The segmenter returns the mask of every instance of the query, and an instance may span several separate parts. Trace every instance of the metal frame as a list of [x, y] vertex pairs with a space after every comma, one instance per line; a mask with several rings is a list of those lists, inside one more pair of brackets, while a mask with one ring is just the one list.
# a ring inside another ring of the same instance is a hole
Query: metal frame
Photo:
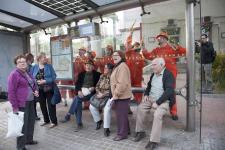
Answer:
[[40, 8], [60, 18], [62, 18], [66, 16], [66, 15], [62, 13], [56, 11], [50, 8], [43, 5], [37, 3], [31, 0], [24, 0], [27, 2]]
[[22, 29], [22, 28], [15, 26], [3, 23], [0, 22], [0, 25], [6, 27], [17, 31], [21, 31]]
[[82, 0], [82, 2], [86, 4], [90, 7], [95, 10], [96, 9], [100, 6], [98, 5], [92, 1], [88, 0]]
[[[87, 18], [91, 16], [94, 17], [98, 16], [100, 15], [96, 14], [96, 11], [92, 9], [93, 10], [90, 10], [75, 14], [63, 17], [64, 18], [59, 18], [50, 20], [42, 23], [40, 25], [41, 27], [46, 28], [51, 26], [63, 24], [66, 22], [70, 22], [74, 20], [79, 20]], [[112, 5], [108, 4], [109, 5], [102, 6], [96, 9], [97, 10], [99, 14], [106, 14], [127, 9], [138, 7], [140, 6], [139, 0], [131, 0], [129, 1], [123, 1], [117, 2]], [[142, 0], [143, 5], [145, 5], [157, 3], [167, 1], [169, 0]], [[35, 26], [31, 26], [23, 29], [23, 31], [34, 31], [39, 29], [39, 27]], [[29, 0], [24, 0], [27, 1], [31, 1]]]
[[17, 14], [13, 13], [0, 9], [0, 12], [8, 15], [22, 20], [33, 24], [39, 24], [43, 22], [37, 20], [25, 17]]
[[146, 12], [144, 6], [144, 5], [141, 0], [139, 0], [140, 5], [142, 10], [142, 14], [141, 12], [140, 16], [143, 16], [147, 14], [150, 15], [152, 13], [150, 12]]

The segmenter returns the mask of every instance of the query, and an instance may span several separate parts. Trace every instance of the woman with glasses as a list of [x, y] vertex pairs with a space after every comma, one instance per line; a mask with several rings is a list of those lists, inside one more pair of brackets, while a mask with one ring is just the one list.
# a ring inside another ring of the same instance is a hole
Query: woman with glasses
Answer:
[[132, 98], [131, 85], [130, 72], [128, 67], [125, 62], [125, 56], [123, 52], [121, 51], [115, 51], [113, 54], [113, 60], [115, 65], [110, 78], [110, 82], [112, 95], [112, 99], [114, 104], [116, 114], [117, 124], [117, 136], [112, 140], [117, 141], [119, 141], [127, 138], [129, 131], [129, 124], [128, 117], [129, 103], [131, 96]]
[[20, 150], [26, 150], [25, 145], [32, 145], [37, 144], [37, 141], [34, 141], [33, 138], [35, 119], [34, 100], [34, 96], [38, 97], [38, 89], [32, 76], [27, 72], [27, 68], [28, 66], [26, 61], [26, 57], [22, 55], [18, 55], [14, 60], [16, 67], [10, 74], [8, 80], [8, 98], [12, 106], [14, 114], [18, 114], [18, 110], [24, 112], [24, 124], [22, 130], [23, 135], [18, 137], [17, 138], [17, 149]]

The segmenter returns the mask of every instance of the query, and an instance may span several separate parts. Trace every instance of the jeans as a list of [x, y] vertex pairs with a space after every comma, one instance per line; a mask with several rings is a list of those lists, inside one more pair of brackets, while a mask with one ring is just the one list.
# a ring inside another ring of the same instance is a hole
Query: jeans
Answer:
[[68, 113], [72, 115], [75, 114], [76, 118], [76, 121], [78, 125], [82, 124], [82, 102], [85, 101], [89, 101], [90, 99], [94, 94], [95, 93], [92, 93], [82, 98], [78, 97], [80, 96], [75, 96], [75, 97], [71, 105]]
[[205, 90], [212, 90], [212, 82], [213, 84], [212, 77], [212, 64], [203, 64], [202, 68], [203, 70], [202, 69], [203, 73], [202, 71], [203, 78], [202, 76], [203, 83], [202, 83], [204, 91]]

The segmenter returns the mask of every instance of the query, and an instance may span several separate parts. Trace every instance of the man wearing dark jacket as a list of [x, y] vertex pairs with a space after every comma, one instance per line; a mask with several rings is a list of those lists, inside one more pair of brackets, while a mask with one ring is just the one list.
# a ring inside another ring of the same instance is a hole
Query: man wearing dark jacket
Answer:
[[153, 123], [150, 137], [150, 141], [148, 143], [145, 148], [151, 150], [155, 148], [160, 141], [161, 132], [162, 126], [162, 119], [165, 114], [169, 111], [169, 106], [172, 106], [175, 100], [175, 95], [174, 90], [175, 80], [172, 73], [165, 68], [165, 62], [163, 58], [155, 58], [152, 62], [151, 67], [153, 71], [153, 73], [150, 78], [150, 80], [144, 93], [144, 98], [143, 100], [138, 107], [137, 111], [136, 126], [136, 135], [134, 139], [135, 142], [137, 142], [141, 140], [141, 139], [145, 137], [144, 127], [144, 123], [147, 116], [148, 114], [149, 116], [150, 109], [155, 109]]
[[83, 126], [82, 121], [82, 102], [90, 100], [90, 99], [95, 93], [95, 87], [100, 77], [100, 73], [94, 70], [94, 65], [93, 61], [89, 60], [85, 63], [85, 71], [80, 73], [77, 80], [75, 90], [78, 91], [78, 95], [76, 96], [75, 97], [70, 107], [69, 111], [65, 117], [66, 118], [62, 121], [60, 122], [66, 122], [70, 120], [70, 115], [75, 114], [77, 126], [75, 130], [76, 132], [80, 130]]
[[203, 65], [202, 66], [202, 78], [203, 92], [211, 92], [212, 90], [212, 64], [215, 58], [214, 54], [215, 52], [212, 42], [211, 43], [208, 39], [208, 36], [205, 34], [204, 33], [201, 37], [201, 41], [202, 42], [198, 43], [196, 51], [198, 53], [200, 53], [200, 48], [201, 50], [201, 61]]

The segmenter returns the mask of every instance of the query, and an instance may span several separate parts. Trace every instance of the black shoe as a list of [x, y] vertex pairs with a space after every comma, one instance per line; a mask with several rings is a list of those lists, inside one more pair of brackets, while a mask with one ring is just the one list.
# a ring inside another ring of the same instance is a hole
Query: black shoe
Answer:
[[96, 130], [99, 130], [100, 129], [103, 122], [102, 120], [101, 120], [97, 122], [96, 125]]
[[36, 116], [35, 120], [38, 121], [40, 120], [40, 117]]
[[74, 131], [74, 132], [78, 132], [79, 131], [83, 128], [83, 124], [78, 124]]
[[110, 135], [110, 131], [109, 128], [104, 128], [104, 136], [107, 137]]
[[174, 121], [178, 120], [178, 116], [177, 115], [173, 115], [171, 116], [172, 120], [176, 120]]
[[69, 121], [70, 119], [70, 115], [68, 114], [63, 118], [65, 119], [60, 121], [61, 123], [65, 123]]
[[20, 148], [16, 150], [27, 150], [25, 147], [21, 149]]
[[26, 142], [26, 145], [34, 145], [38, 144], [38, 142], [33, 140], [34, 141]]
[[146, 150], [154, 150], [157, 146], [158, 144], [155, 142], [151, 142], [149, 141], [145, 147]]
[[145, 132], [137, 132], [133, 140], [134, 142], [138, 142], [146, 136]]

